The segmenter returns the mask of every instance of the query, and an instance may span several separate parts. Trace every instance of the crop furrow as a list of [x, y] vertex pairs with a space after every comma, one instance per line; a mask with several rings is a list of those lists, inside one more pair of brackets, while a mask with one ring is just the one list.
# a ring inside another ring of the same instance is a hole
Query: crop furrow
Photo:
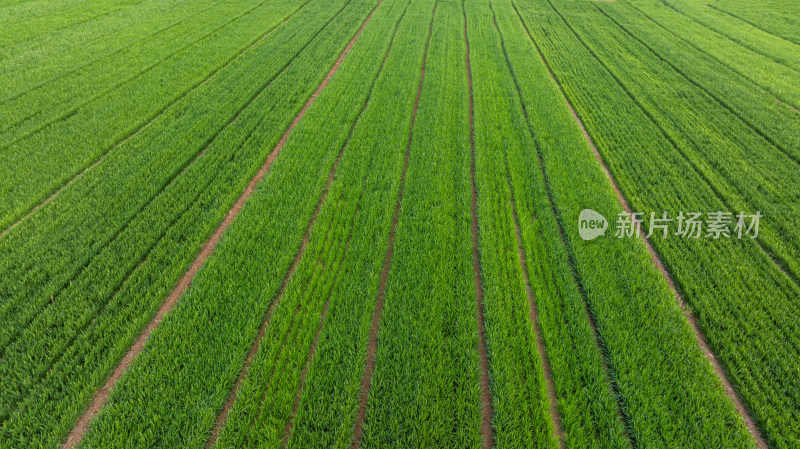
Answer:
[[793, 153], [776, 141], [753, 123], [749, 118], [733, 109], [730, 104], [711, 91], [707, 89], [666, 58], [654, 50], [651, 45], [638, 37], [612, 17], [602, 8], [597, 5], [593, 5], [621, 30], [648, 50], [652, 54], [668, 64], [669, 67], [691, 84], [704, 92], [718, 104], [743, 123], [746, 127], [750, 129], [775, 148], [800, 165], [800, 156]]
[[779, 35], [751, 21], [731, 12], [719, 7], [712, 3], [710, 3], [705, 5], [705, 6], [718, 12], [722, 13], [746, 23], [751, 26], [760, 30], [761, 31], [774, 37], [796, 45], [800, 45], [800, 40], [796, 41], [786, 36]]
[[[122, 233], [127, 229], [136, 217], [146, 208], [169, 186], [194, 163], [225, 129], [235, 122], [237, 118], [253, 104], [271, 84], [288, 66], [291, 62], [289, 61], [280, 72], [263, 84], [259, 90], [220, 128], [199, 148], [191, 158], [186, 161], [182, 167], [171, 175], [164, 184], [147, 199], [128, 219], [123, 226], [117, 230], [91, 255], [85, 259], [83, 265], [60, 285], [51, 296], [58, 296], [90, 263], [93, 255], [101, 252]], [[17, 326], [11, 336], [0, 343], [0, 357], [13, 340], [23, 332], [41, 311], [54, 302], [48, 301], [41, 304], [39, 309], [33, 311], [24, 324]], [[237, 148], [241, 148], [250, 137], [257, 127], [253, 127], [248, 132], [247, 136]], [[13, 314], [14, 309], [8, 310], [4, 304], [4, 315]], [[295, 54], [294, 59], [303, 51], [304, 47]], [[159, 237], [151, 247], [151, 250], [161, 237]], [[142, 261], [147, 257], [148, 251], [142, 257]], [[168, 227], [159, 235], [164, 236]], [[193, 202], [188, 202], [185, 211]], [[96, 165], [101, 161], [97, 160], [92, 166]], [[213, 179], [208, 179], [207, 186]], [[199, 189], [197, 195], [203, 190]], [[206, 82], [212, 78], [208, 77]], [[284, 137], [288, 137], [288, 132]]]
[[[247, 109], [271, 84], [308, 46], [335, 18], [350, 3], [346, 1], [337, 14], [330, 18], [323, 27], [316, 31], [314, 35], [287, 61], [282, 69], [261, 85], [259, 89], [254, 92], [241, 108], [226, 122], [227, 124], [218, 129], [200, 148], [207, 148], [223, 130], [227, 126], [234, 122], [241, 112]], [[2, 309], [4, 316], [10, 313], [9, 309], [14, 307], [12, 302], [10, 306], [7, 302]], [[129, 224], [139, 212], [128, 217], [125, 225]], [[101, 248], [107, 246], [109, 242], [113, 241], [113, 237], [106, 240], [101, 246]], [[84, 259], [83, 267], [91, 261], [91, 256]], [[149, 199], [147, 203], [152, 202], [153, 198], [157, 197], [157, 191]], [[204, 83], [210, 81], [219, 71], [206, 79]], [[69, 284], [69, 280], [62, 283], [62, 287]], [[250, 131], [251, 134], [258, 127], [254, 127]], [[92, 253], [92, 255], [99, 253], [99, 249]], [[163, 186], [170, 184], [166, 182], [159, 191], [163, 190]], [[195, 156], [200, 153], [203, 152], [199, 149]], [[118, 230], [115, 235], [119, 234], [120, 230]], [[171, 177], [175, 180], [175, 174]], [[144, 206], [138, 209], [143, 210]], [[73, 273], [72, 278], [76, 275]]]
[[[741, 415], [747, 425], [748, 429], [760, 448], [767, 448], [759, 429], [739, 396], [738, 392], [734, 389], [723, 368], [711, 349], [705, 336], [701, 330], [695, 317], [684, 301], [673, 277], [665, 267], [659, 255], [645, 235], [643, 230], [639, 227], [639, 236], [646, 245], [654, 264], [663, 275], [670, 287], [681, 309], [686, 317], [699, 346], [712, 366], [720, 382], [725, 388], [725, 392], [736, 405], [737, 410]], [[632, 210], [613, 175], [598, 150], [577, 113], [568, 98], [563, 88], [555, 76], [535, 42], [529, 33], [529, 38], [536, 47], [539, 56], [549, 72], [551, 79], [558, 87], [567, 103], [572, 114], [582, 131], [592, 150], [595, 157], [612, 186], [620, 204], [626, 212], [631, 214]]]
[[718, 34], [731, 42], [739, 45], [763, 56], [782, 66], [795, 72], [800, 76], [797, 68], [783, 62], [759, 48], [748, 45], [743, 41], [735, 38], [719, 30], [712, 28], [707, 24], [693, 17], [677, 8], [671, 4], [664, 0], [660, 1], [671, 10], [677, 13], [695, 23], [701, 26], [710, 32]]
[[212, 173], [216, 170], [213, 169], [210, 169]]
[[[654, 55], [664, 61], [677, 73], [691, 84], [705, 93], [726, 110], [772, 146], [796, 163], [800, 164], [800, 157], [785, 148], [753, 123], [745, 116], [739, 113], [717, 95], [704, 87], [657, 52], [647, 43], [633, 34], [599, 6], [594, 5], [598, 10], [629, 36], [638, 42]], [[756, 241], [765, 257], [769, 258], [775, 267], [796, 285], [800, 288], [800, 278], [789, 266], [785, 258], [781, 256], [767, 243]], [[708, 184], [713, 188], [712, 183], [687, 156], [686, 160], [696, 168], [697, 173], [701, 174]], [[734, 210], [729, 202], [720, 192], [714, 189], [719, 198], [730, 210]], [[702, 50], [697, 50], [705, 54]]]
[[[120, 291], [135, 271], [141, 267], [169, 230], [183, 217], [209, 185], [214, 181], [213, 176], [197, 189], [195, 194], [175, 216], [170, 219], [169, 223], [158, 235], [143, 253], [137, 264], [127, 271], [124, 278], [113, 289], [99, 305], [95, 306], [87, 321], [80, 325], [75, 332], [50, 361], [44, 369], [38, 375], [40, 382], [46, 376], [66, 353], [66, 349], [98, 319], [99, 315], [103, 313], [113, 297]], [[167, 182], [118, 232], [108, 241], [109, 244], [127, 229], [135, 217], [151, 204], [153, 200], [157, 197], [178, 178], [184, 174], [204, 153], [225, 127], [223, 127], [174, 175]], [[36, 313], [27, 323], [20, 325], [16, 328], [18, 332], [0, 349], [0, 357], [22, 332], [29, 327], [39, 313], [55, 302], [62, 292], [76, 277], [80, 276], [89, 264], [89, 259], [86, 264], [69, 280], [51, 296], [51, 300], [44, 303]], [[230, 126], [261, 94], [269, 85], [264, 88], [231, 119], [226, 126]], [[236, 149], [237, 151], [250, 140], [255, 128], [252, 128]], [[18, 404], [25, 400], [30, 390], [26, 391], [17, 402]], [[10, 415], [0, 418], [0, 424], [10, 417]], [[11, 407], [10, 414], [17, 408]], [[103, 250], [105, 246], [97, 251], [99, 252]]]
[[395, 238], [395, 233], [399, 217], [413, 136], [414, 127], [425, 74], [425, 68], [437, 5], [435, 4], [430, 23], [424, 52], [419, 84], [412, 112], [410, 129], [400, 179], [400, 185], [395, 205], [390, 229], [388, 246], [381, 273], [375, 307], [371, 323], [367, 353], [359, 397], [359, 404], [356, 416], [351, 447], [354, 449], [359, 448], [363, 439], [364, 425], [371, 381], [375, 367], [378, 331], [385, 298], [387, 281], [393, 253]]
[[[795, 98], [789, 99], [782, 93], [774, 88], [764, 84], [765, 81], [755, 76], [749, 71], [738, 68], [722, 58], [708, 51], [704, 50], [696, 43], [691, 41], [685, 36], [679, 35], [662, 24], [635, 4], [629, 1], [630, 6], [637, 10], [655, 24], [668, 31], [678, 39], [686, 43], [731, 70], [746, 78], [763, 89], [771, 93], [780, 101], [787, 104], [796, 109], [800, 106]], [[761, 56], [767, 57], [759, 53], [757, 53]], [[796, 69], [789, 69], [796, 72]]]
[[[514, 190], [511, 180], [507, 151], [504, 150], [503, 154], [507, 185], [510, 195], [511, 210], [515, 227], [515, 234], [520, 266], [522, 271], [529, 308], [529, 318], [535, 338], [537, 348], [541, 358], [549, 401], [550, 418], [554, 426], [553, 430], [560, 449], [564, 449], [566, 445], [566, 436], [563, 429], [561, 417], [558, 408], [558, 403], [553, 378], [553, 373], [548, 354], [539, 322], [539, 313], [530, 280], [530, 273], [527, 263], [527, 257], [522, 238], [521, 225], [518, 213]], [[490, 3], [490, 8], [493, 15], [493, 23], [498, 34], [501, 38], [501, 44], [507, 65], [513, 77], [513, 70], [509, 60], [505, 43], [498, 25], [494, 9]], [[518, 94], [521, 98], [516, 78], [514, 78]]]
[[[89, 18], [81, 20], [77, 22], [68, 24], [62, 27], [47, 31], [49, 33], [53, 33], [78, 26], [117, 12], [118, 10], [113, 9]], [[4, 49], [12, 45], [23, 44], [30, 41], [43, 36], [47, 34], [45, 33], [32, 36], [21, 41], [15, 42], [11, 42], [8, 44], [1, 46], [0, 45], [0, 49]], [[142, 3], [147, 0], [140, 0], [131, 5], [127, 7], [134, 7]]]
[[290, 440], [294, 424], [294, 420], [298, 413], [307, 375], [310, 369], [314, 359], [322, 330], [330, 307], [331, 296], [329, 295], [322, 312], [317, 329], [315, 332], [311, 348], [305, 362], [303, 370], [300, 377], [300, 383], [295, 396], [290, 416], [285, 425], [281, 439], [281, 444], [280, 449], [286, 449]]
[[[729, 211], [736, 210], [728, 194], [724, 193], [714, 181], [710, 179], [707, 172], [698, 166], [697, 162], [689, 156], [686, 152], [656, 118], [633, 94], [622, 80], [610, 69], [605, 61], [593, 50], [553, 4], [551, 0], [547, 0], [550, 5], [586, 50], [590, 53], [625, 92], [630, 98], [658, 129], [671, 145], [686, 162], [696, 175], [700, 177], [717, 200]], [[789, 269], [789, 264], [784, 257], [778, 257], [777, 253], [770, 243], [759, 239], [751, 239], [750, 241], [771, 265], [784, 277], [796, 286], [800, 288], [800, 278], [793, 270]], [[780, 328], [791, 342], [793, 353], [800, 354], [800, 344], [796, 340], [791, 330], [786, 328], [785, 324], [777, 318], [777, 312], [770, 308], [768, 312], [773, 326]], [[734, 185], [734, 189], [739, 190]]]
[[[295, 418], [299, 410], [307, 375], [313, 362], [325, 320], [330, 306], [333, 289], [331, 289], [326, 300], [313, 340], [312, 344], [300, 375], [300, 381], [289, 417], [286, 421], [281, 438], [280, 449], [285, 449], [290, 441]], [[364, 103], [352, 126], [335, 162], [322, 197], [326, 196], [334, 179], [336, 170], [340, 162], [346, 148], [350, 143], [354, 131], [368, 105], [369, 101], [372, 96], [377, 80], [382, 74], [400, 25], [410, 5], [409, 1], [396, 23], [391, 38], [377, 73], [371, 84]], [[347, 252], [352, 235], [352, 231], [355, 218], [355, 213], [351, 220], [344, 250], [338, 263], [333, 282], [335, 285], [341, 266], [341, 260]], [[364, 189], [363, 187], [366, 181], [366, 172], [361, 183], [362, 187], [355, 203], [360, 204], [363, 197]], [[315, 218], [321, 208], [322, 199], [315, 212]], [[258, 417], [261, 413], [261, 405], [254, 416]], [[252, 434], [248, 432], [248, 442]]]
[[[213, 8], [225, 0], [220, 0], [185, 17], [156, 32], [141, 39], [132, 42], [109, 53], [96, 58], [47, 80], [43, 80], [41, 83], [34, 85], [27, 89], [0, 100], [0, 105], [6, 104], [18, 99], [23, 96], [75, 73], [94, 64], [95, 62], [115, 56], [127, 49], [148, 41], [152, 39], [174, 27], [178, 26], [187, 21]], [[19, 125], [22, 121], [4, 127], [0, 132], [4, 133], [9, 129]], [[8, 72], [9, 74], [28, 68], [25, 66], [18, 66]], [[132, 23], [124, 28], [135, 26], [136, 24]], [[108, 40], [109, 36], [103, 36], [96, 39], [104, 38]], [[91, 41], [84, 44], [88, 45]], [[5, 145], [4, 148], [10, 145]]]
[[481, 423], [482, 445], [483, 449], [490, 449], [494, 443], [494, 431], [492, 426], [493, 412], [491, 392], [489, 359], [486, 337], [484, 296], [480, 257], [478, 221], [478, 194], [476, 180], [476, 165], [474, 119], [474, 100], [470, 51], [466, 10], [462, 0], [462, 11], [464, 23], [464, 37], [466, 49], [465, 58], [469, 96], [468, 110], [469, 120], [471, 201], [470, 206], [471, 217], [472, 259], [477, 305], [478, 347], [480, 361], [481, 403]]
[[[293, 261], [284, 279], [282, 286], [271, 305], [247, 356], [246, 361], [234, 386], [221, 412], [218, 416], [213, 430], [206, 446], [207, 449], [211, 448], [217, 441], [219, 432], [225, 424], [228, 414], [233, 406], [238, 392], [247, 375], [250, 366], [266, 333], [266, 329], [270, 322], [275, 309], [284, 295], [290, 279], [300, 262], [310, 241], [311, 233], [320, 211], [325, 201], [336, 174], [336, 170], [340, 162], [358, 120], [357, 118], [350, 128], [348, 137], [340, 149], [336, 159], [331, 169], [328, 179], [307, 227], [304, 237]], [[296, 118], [291, 127], [284, 135], [278, 144], [281, 148], [285, 145], [292, 130], [296, 125], [333, 75], [371, 17], [372, 12], [367, 20], [342, 54], [336, 64], [331, 70], [323, 83], [309, 100], [304, 108]], [[367, 107], [368, 98], [362, 108], [362, 112]], [[285, 342], [281, 346], [281, 353], [285, 347]], [[297, 316], [298, 310], [296, 310], [292, 320]], [[256, 414], [256, 416], [260, 415], [260, 406]], [[263, 403], [263, 396], [259, 403]], [[381, 4], [380, 0], [376, 8]], [[288, 337], [287, 333], [284, 338]]]
[[[536, 147], [539, 168], [544, 182], [549, 204], [558, 225], [559, 236], [567, 251], [571, 275], [580, 292], [585, 304], [586, 312], [598, 346], [603, 354], [603, 361], [608, 379], [617, 400], [617, 412], [625, 426], [628, 439], [633, 447], [638, 447], [630, 416], [627, 415], [624, 399], [620, 394], [615, 371], [605, 342], [597, 327], [596, 316], [588, 297], [582, 281], [575, 270], [576, 263], [571, 244], [566, 235], [562, 217], [554, 201], [552, 192], [540, 145], [537, 142]], [[521, 23], [525, 27], [531, 41], [536, 45], [515, 4], [514, 8]], [[528, 118], [527, 122], [532, 139], [537, 140]], [[524, 114], [527, 119], [528, 113], [520, 96]], [[517, 80], [512, 71], [512, 77]], [[516, 85], [519, 94], [518, 81]]]
[[[786, 425], [797, 412], [792, 403], [796, 396], [790, 374], [792, 354], [796, 354], [791, 319], [795, 312], [794, 300], [796, 289], [748, 239], [741, 242], [712, 242], [706, 244], [656, 239], [651, 243], [659, 249], [671, 274], [685, 286], [687, 297], [705, 334], [749, 410], [757, 420], [766, 439], [779, 447], [796, 438]], [[615, 175], [619, 175], [618, 182], [630, 195], [631, 204], [641, 210], [724, 210], [718, 196], [680, 155], [669, 148], [672, 144], [618, 84], [595, 60], [555, 14], [542, 19], [550, 28], [532, 20], [528, 9], [526, 20], [546, 48], [541, 49], [556, 66], [553, 70], [574, 100]], [[624, 141], [634, 134], [651, 143], [651, 147], [638, 147], [635, 139]], [[613, 107], [628, 109], [624, 117], [614, 118]], [[559, 51], [580, 55], [571, 60], [560, 57]], [[586, 76], [582, 84], [564, 73]], [[769, 381], [770, 377], [788, 379], [784, 382]], [[575, 245], [582, 253], [588, 245]], [[589, 79], [597, 88], [585, 87]], [[599, 24], [597, 29], [612, 30]], [[688, 346], [680, 351], [693, 352]], [[745, 291], [750, 293], [747, 297], [740, 297]], [[648, 42], [658, 42], [652, 37]]]

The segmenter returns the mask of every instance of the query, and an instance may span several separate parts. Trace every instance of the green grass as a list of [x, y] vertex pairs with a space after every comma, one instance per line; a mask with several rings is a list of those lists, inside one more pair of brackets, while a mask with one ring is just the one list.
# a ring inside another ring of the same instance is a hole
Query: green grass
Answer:
[[[302, 120], [178, 303], [155, 330], [90, 427], [82, 448], [300, 448], [467, 447], [528, 448], [754, 447], [753, 440], [698, 342], [704, 337], [771, 448], [800, 446], [800, 379], [796, 360], [800, 354], [800, 217], [797, 212], [800, 156], [799, 15], [790, 0], [749, 4], [741, 0], [382, 0], [156, 0], [0, 0], [0, 346], [0, 448], [57, 448], [182, 276], [372, 11], [371, 20]], [[759, 239], [650, 239], [680, 293], [677, 299], [642, 241], [605, 236], [587, 243], [578, 236], [577, 216], [586, 207], [603, 213], [612, 225], [623, 208], [613, 183], [636, 212], [763, 212]], [[484, 429], [483, 393], [489, 391], [491, 434]], [[693, 313], [703, 336], [694, 335], [684, 313]], [[599, 162], [570, 106], [597, 146]], [[368, 359], [371, 338], [378, 340], [374, 359]], [[222, 408], [233, 404], [217, 428]]]

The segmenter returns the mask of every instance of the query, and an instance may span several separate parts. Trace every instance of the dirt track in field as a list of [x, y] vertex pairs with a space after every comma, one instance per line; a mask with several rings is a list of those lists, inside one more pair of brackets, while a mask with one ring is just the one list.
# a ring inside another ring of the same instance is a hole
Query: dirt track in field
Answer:
[[[705, 336], [700, 329], [697, 319], [688, 307], [673, 278], [664, 265], [659, 255], [645, 235], [644, 231], [639, 226], [639, 235], [645, 244], [654, 264], [661, 273], [672, 292], [688, 323], [698, 345], [711, 365], [718, 379], [743, 420], [759, 449], [767, 449], [768, 446], [755, 422], [736, 391], [733, 387], [723, 367], [712, 351]], [[580, 118], [546, 60], [537, 46], [534, 44], [541, 61], [545, 65], [552, 80], [558, 87], [575, 121], [579, 126], [597, 161], [611, 184], [619, 202], [627, 213], [632, 213], [631, 208], [614, 177], [598, 150]], [[531, 42], [535, 42], [526, 27], [525, 29]]]
[[[279, 292], [272, 304], [247, 357], [246, 362], [238, 379], [217, 419], [210, 438], [207, 443], [206, 448], [210, 448], [216, 440], [219, 433], [224, 424], [235, 401], [236, 395], [244, 380], [254, 357], [262, 340], [275, 309], [284, 295], [289, 281], [300, 261], [310, 240], [310, 234], [329, 191], [344, 150], [343, 146], [332, 168], [322, 194], [314, 211], [297, 254], [286, 276]], [[286, 144], [291, 133], [296, 126], [339, 68], [344, 59], [350, 51], [366, 25], [371, 19], [374, 13], [381, 4], [381, 0], [370, 13], [328, 73], [323, 81], [299, 113], [269, 156], [265, 164], [270, 166], [277, 157], [280, 151]], [[260, 180], [267, 171], [262, 169], [263, 173], [256, 176]]]
[[[509, 190], [519, 259], [523, 275], [529, 306], [529, 316], [542, 362], [545, 382], [547, 387], [550, 404], [549, 410], [554, 427], [554, 433], [560, 449], [564, 449], [566, 445], [566, 435], [561, 424], [561, 418], [558, 408], [557, 397], [554, 385], [552, 368], [550, 364], [546, 346], [543, 341], [535, 295], [530, 283], [526, 252], [523, 243], [520, 220], [513, 188], [510, 177], [510, 172], [507, 158], [505, 159], [506, 179]], [[507, 55], [504, 41], [492, 8], [494, 25], [501, 38], [501, 42], [507, 65], [511, 67]]]
[[[220, 225], [202, 247], [200, 252], [159, 309], [155, 317], [138, 337], [134, 344], [117, 366], [102, 388], [96, 392], [88, 408], [79, 419], [61, 449], [72, 449], [82, 441], [88, 431], [92, 420], [107, 402], [111, 392], [143, 348], [152, 333], [159, 325], [164, 318], [174, 307], [182, 295], [186, 291], [205, 262], [212, 254], [223, 234], [239, 214], [258, 184], [269, 170], [287, 141], [289, 136], [320, 93], [327, 85], [382, 1], [380, 0], [340, 56], [323, 81], [292, 122], [259, 170], [249, 183]], [[325, 195], [323, 194], [312, 219], [298, 254], [289, 271], [279, 294], [269, 310], [256, 342], [263, 338], [264, 329], [297, 264], [307, 244], [310, 230], [315, 220]], [[209, 442], [215, 441], [220, 425], [226, 417], [242, 379], [240, 378], [220, 414]], [[257, 348], [255, 343], [248, 354], [244, 371], [249, 366]]]
[[478, 334], [479, 338], [478, 345], [481, 371], [480, 375], [481, 391], [481, 425], [482, 445], [483, 449], [491, 449], [494, 444], [494, 431], [492, 426], [493, 410], [490, 386], [488, 354], [485, 335], [484, 296], [481, 273], [479, 246], [477, 206], [476, 167], [474, 125], [474, 108], [473, 85], [470, 58], [470, 48], [467, 30], [467, 16], [462, 4], [462, 9], [464, 17], [464, 35], [466, 50], [466, 62], [469, 97], [470, 146], [471, 160], [470, 170], [471, 186], [471, 225], [474, 280], [476, 289]]
[[386, 289], [393, 253], [396, 229], [399, 220], [399, 216], [404, 190], [416, 117], [422, 90], [428, 53], [436, 10], [435, 5], [429, 27], [429, 33], [426, 43], [420, 75], [420, 79], [411, 118], [411, 123], [400, 182], [400, 186], [390, 230], [387, 252], [383, 266], [370, 331], [365, 368], [362, 379], [358, 406], [351, 448], [355, 449], [359, 448], [363, 439], [363, 427], [366, 415], [370, 385], [376, 362], [377, 338], [386, 293]]

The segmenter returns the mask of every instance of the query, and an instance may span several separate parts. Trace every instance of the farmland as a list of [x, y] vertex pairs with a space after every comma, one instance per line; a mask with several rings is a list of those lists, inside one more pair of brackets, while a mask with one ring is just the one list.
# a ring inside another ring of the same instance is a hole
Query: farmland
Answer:
[[0, 0], [0, 448], [581, 448], [797, 448], [800, 441], [800, 11], [788, 0], [401, 0]]

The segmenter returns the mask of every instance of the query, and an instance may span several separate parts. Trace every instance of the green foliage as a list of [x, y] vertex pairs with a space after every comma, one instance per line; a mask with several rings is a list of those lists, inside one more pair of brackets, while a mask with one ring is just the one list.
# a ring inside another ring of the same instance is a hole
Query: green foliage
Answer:
[[[651, 239], [716, 355], [771, 447], [799, 446], [800, 277], [800, 170], [799, 18], [789, 0], [695, 2], [688, 0], [382, 0], [312, 0], [0, 0], [0, 231], [0, 304], [0, 448], [56, 448], [178, 281], [373, 9], [374, 14], [339, 69], [296, 127], [272, 166], [175, 308], [159, 325], [92, 425], [83, 448], [204, 447], [236, 380], [243, 378], [214, 448], [350, 448], [383, 268], [389, 262], [361, 447], [481, 447], [480, 337], [487, 342], [494, 444], [497, 448], [558, 447], [548, 390], [551, 378], [564, 446], [576, 448], [672, 447], [753, 447], [752, 439], [696, 341], [682, 311], [642, 241], [609, 236], [585, 243], [575, 227], [581, 209], [592, 208], [613, 221], [623, 208], [568, 105], [572, 104], [622, 193], [636, 212], [763, 212], [759, 239]], [[471, 225], [474, 161], [479, 260], [485, 335], [479, 336]], [[248, 366], [245, 360], [262, 326], [265, 332]]]

